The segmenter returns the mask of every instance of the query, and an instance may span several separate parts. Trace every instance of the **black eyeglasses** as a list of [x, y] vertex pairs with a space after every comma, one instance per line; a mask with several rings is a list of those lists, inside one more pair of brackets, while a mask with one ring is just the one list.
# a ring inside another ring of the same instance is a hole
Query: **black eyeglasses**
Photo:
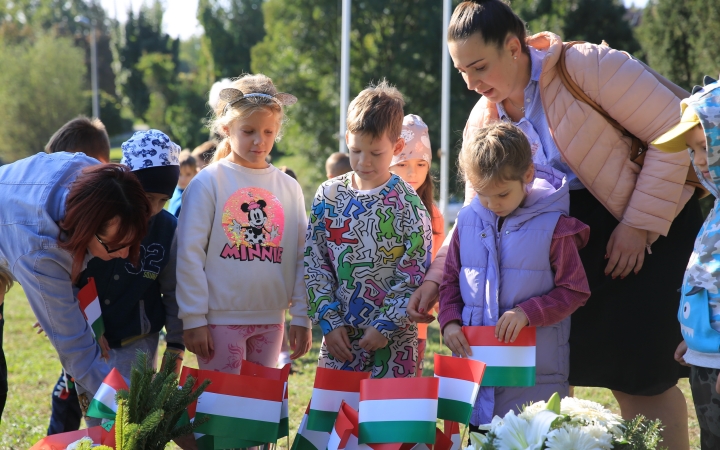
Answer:
[[122, 250], [129, 246], [127, 245], [123, 246], [116, 249], [111, 250], [102, 240], [96, 233], [94, 236], [99, 243], [101, 244], [108, 254], [111, 254]]

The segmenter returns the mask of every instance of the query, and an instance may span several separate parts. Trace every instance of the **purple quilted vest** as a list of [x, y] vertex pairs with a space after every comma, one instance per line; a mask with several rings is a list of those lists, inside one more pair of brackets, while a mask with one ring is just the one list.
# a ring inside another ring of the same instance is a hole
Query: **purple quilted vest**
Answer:
[[[477, 197], [459, 213], [456, 228], [460, 241], [460, 289], [465, 306], [462, 313], [463, 325], [494, 326], [502, 314], [530, 298], [548, 293], [554, 288], [554, 276], [549, 257], [551, 240], [559, 217], [569, 213], [569, 190], [562, 173], [549, 167], [537, 165], [536, 177], [524, 205], [506, 217], [500, 229], [497, 228], [498, 217], [482, 205]], [[568, 387], [570, 317], [557, 324], [537, 329], [536, 386], [531, 388], [481, 388], [471, 420], [474, 425], [489, 423], [494, 415], [504, 416], [511, 408], [517, 410], [530, 401], [546, 400], [556, 391], [562, 396], [567, 395]]]

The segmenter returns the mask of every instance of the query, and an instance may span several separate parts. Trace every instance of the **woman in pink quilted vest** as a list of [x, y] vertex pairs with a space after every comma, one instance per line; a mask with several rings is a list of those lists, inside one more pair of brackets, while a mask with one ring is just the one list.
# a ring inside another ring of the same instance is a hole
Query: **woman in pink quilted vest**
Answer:
[[[577, 386], [597, 386], [611, 389], [626, 419], [641, 413], [650, 418], [660, 418], [665, 426], [664, 445], [672, 449], [688, 449], [687, 411], [684, 396], [675, 384], [687, 372], [673, 360], [674, 350], [682, 339], [675, 319], [683, 273], [702, 219], [694, 188], [685, 184], [690, 160], [685, 153], [666, 154], [652, 147], [646, 151], [643, 166], [630, 159], [631, 142], [589, 105], [576, 99], [558, 77], [558, 62], [564, 45], [560, 37], [547, 31], [527, 38], [524, 22], [501, 0], [462, 2], [454, 11], [448, 31], [449, 53], [468, 88], [482, 95], [467, 121], [465, 133], [498, 120], [510, 121], [524, 130], [532, 145], [535, 163], [549, 165], [567, 174], [571, 192], [570, 214], [590, 226], [590, 243], [580, 253], [592, 293], [587, 305], [573, 314], [570, 338], [570, 384]], [[603, 45], [583, 43], [568, 48], [564, 58], [569, 75], [582, 91], [632, 134], [649, 143], [676, 124], [680, 99], [631, 56]], [[411, 317], [419, 322], [433, 320], [427, 312], [435, 300], [442, 273], [446, 248], [442, 249], [408, 308]]]

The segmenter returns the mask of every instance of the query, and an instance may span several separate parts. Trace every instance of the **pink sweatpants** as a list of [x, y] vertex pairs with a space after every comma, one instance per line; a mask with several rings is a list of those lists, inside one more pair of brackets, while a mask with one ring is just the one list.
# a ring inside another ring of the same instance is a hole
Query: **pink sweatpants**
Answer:
[[210, 358], [205, 359], [198, 356], [198, 364], [200, 369], [218, 371], [226, 373], [239, 374], [243, 359], [268, 367], [276, 367], [283, 337], [283, 323], [274, 325], [208, 325], [214, 346], [214, 353]]

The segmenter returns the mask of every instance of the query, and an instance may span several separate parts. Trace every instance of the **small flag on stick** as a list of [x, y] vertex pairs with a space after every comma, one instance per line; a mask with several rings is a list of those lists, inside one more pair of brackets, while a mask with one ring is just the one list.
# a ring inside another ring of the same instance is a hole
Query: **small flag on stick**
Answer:
[[514, 342], [508, 344], [495, 338], [495, 326], [472, 326], [463, 328], [463, 332], [471, 348], [472, 354], [471, 359], [484, 362], [486, 366], [481, 386], [496, 387], [529, 387], [535, 385], [536, 345], [536, 327], [524, 327]]
[[309, 403], [306, 411], [302, 418], [298, 431], [292, 445], [291, 450], [325, 450], [328, 444], [330, 433], [310, 430], [306, 428], [310, 407]]
[[88, 407], [87, 415], [94, 418], [115, 419], [117, 409], [116, 396], [117, 390], [128, 390], [127, 384], [122, 376], [117, 369], [113, 368], [105, 378], [96, 392]]
[[363, 380], [360, 384], [359, 430], [359, 444], [377, 443], [419, 443], [434, 444], [437, 415], [439, 380], [435, 378], [424, 378], [373, 379]]
[[331, 432], [338, 412], [343, 401], [354, 409], [358, 409], [360, 393], [360, 382], [370, 377], [370, 372], [356, 372], [330, 369], [318, 367], [316, 373], [308, 417], [307, 427], [309, 430]]
[[103, 335], [105, 330], [101, 312], [100, 302], [98, 296], [94, 278], [89, 277], [88, 282], [78, 293], [78, 299], [81, 311], [92, 331], [94, 337], [97, 340]]
[[434, 354], [434, 365], [435, 377], [439, 380], [438, 403], [438, 418], [462, 423], [466, 425], [469, 421], [478, 393], [485, 369], [485, 363], [470, 359]]

